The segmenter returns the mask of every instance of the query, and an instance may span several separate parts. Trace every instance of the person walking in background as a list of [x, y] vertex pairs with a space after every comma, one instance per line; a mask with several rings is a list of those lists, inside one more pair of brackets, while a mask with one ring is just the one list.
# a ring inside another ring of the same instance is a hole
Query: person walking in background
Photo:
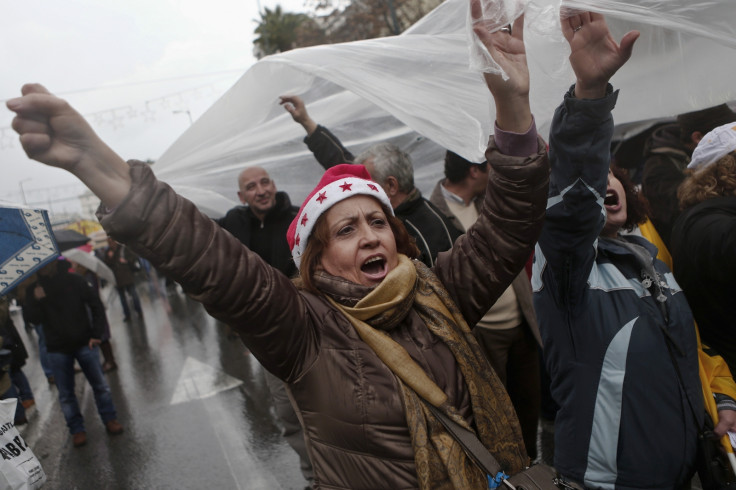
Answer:
[[74, 361], [78, 362], [93, 391], [98, 412], [108, 433], [114, 435], [122, 433], [124, 428], [118, 421], [110, 389], [104, 376], [100, 362], [99, 345], [104, 332], [104, 308], [99, 297], [82, 276], [68, 271], [70, 263], [63, 261], [54, 261], [39, 271], [37, 282], [31, 285], [32, 293], [27, 296], [24, 308], [28, 310], [28, 317], [32, 322], [42, 324], [46, 335], [49, 360], [55, 377], [60, 404], [75, 447], [86, 445], [86, 433], [83, 419], [75, 392]]
[[[21, 308], [22, 316], [26, 329], [31, 328], [36, 332], [39, 356], [39, 360], [42, 370], [48, 381], [49, 385], [55, 385], [55, 380], [48, 359], [45, 336], [42, 325], [31, 322], [28, 318], [26, 308]], [[28, 294], [33, 294], [29, 285], [34, 283], [38, 280], [35, 273], [16, 288], [17, 300], [19, 305], [23, 305]]]
[[139, 297], [136, 290], [135, 283], [135, 273], [138, 267], [137, 256], [111, 238], [108, 238], [108, 247], [103, 253], [103, 260], [114, 273], [116, 282], [116, 286], [120, 299], [124, 314], [124, 321], [127, 322], [131, 320], [131, 314], [127, 296], [130, 296], [135, 310], [139, 317], [142, 317], [142, 310]]
[[3, 395], [3, 399], [10, 398], [19, 398], [16, 406], [15, 425], [27, 424], [26, 410], [35, 405], [34, 396], [29, 382], [22, 369], [28, 356], [26, 349], [10, 315], [8, 298], [0, 297], [0, 336], [2, 340], [0, 344], [1, 348], [10, 351], [9, 373], [11, 385]]
[[[105, 311], [104, 320], [105, 328], [101, 339], [100, 348], [103, 358], [103, 372], [109, 372], [117, 369], [117, 365], [114, 354], [112, 349], [110, 325]], [[78, 263], [71, 261], [73, 265], [75, 272], [82, 276], [95, 291], [100, 298], [101, 281], [97, 274]]]

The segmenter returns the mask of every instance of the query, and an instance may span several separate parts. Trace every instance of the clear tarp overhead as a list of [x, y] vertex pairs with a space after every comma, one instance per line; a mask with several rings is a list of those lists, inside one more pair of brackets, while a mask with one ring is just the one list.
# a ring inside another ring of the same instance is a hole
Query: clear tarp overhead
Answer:
[[[390, 141], [407, 151], [414, 161], [416, 186], [427, 194], [442, 175], [443, 150], [450, 149], [473, 161], [480, 161], [495, 118], [491, 99], [480, 73], [469, 68], [471, 57], [479, 55], [468, 43], [469, 0], [448, 0], [400, 36], [294, 50], [265, 58], [250, 68], [241, 79], [165, 152], [154, 167], [156, 173], [214, 217], [236, 204], [237, 175], [245, 166], [260, 165], [269, 170], [279, 189], [287, 191], [298, 206], [323, 173], [303, 142], [304, 131], [278, 103], [278, 95], [293, 94], [302, 96], [313, 119], [332, 130], [355, 155], [375, 142]], [[730, 0], [565, 0], [561, 8], [587, 10], [604, 13], [617, 40], [632, 28], [642, 31], [631, 60], [611, 80], [621, 92], [613, 118], [619, 124], [670, 116], [736, 99], [736, 12]], [[568, 48], [559, 30], [560, 3], [549, 0], [512, 1], [502, 5], [493, 22], [504, 22], [525, 11], [525, 35], [531, 78], [531, 104], [540, 132], [545, 136], [554, 110], [574, 78], [567, 62]]]

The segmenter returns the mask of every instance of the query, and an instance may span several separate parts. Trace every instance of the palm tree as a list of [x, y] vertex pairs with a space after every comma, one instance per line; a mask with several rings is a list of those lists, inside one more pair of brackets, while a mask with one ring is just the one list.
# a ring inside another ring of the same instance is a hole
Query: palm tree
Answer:
[[257, 21], [258, 25], [254, 32], [259, 36], [254, 40], [255, 48], [255, 54], [257, 58], [293, 49], [297, 47], [319, 44], [324, 41], [324, 35], [322, 31], [310, 17], [305, 14], [299, 13], [283, 12], [279, 4], [272, 10], [267, 7], [260, 14], [261, 18]]

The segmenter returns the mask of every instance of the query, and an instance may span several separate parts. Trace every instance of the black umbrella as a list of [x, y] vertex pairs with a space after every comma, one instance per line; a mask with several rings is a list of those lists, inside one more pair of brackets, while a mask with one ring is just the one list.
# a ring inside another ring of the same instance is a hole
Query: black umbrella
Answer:
[[78, 247], [87, 244], [90, 240], [90, 238], [74, 230], [66, 229], [61, 230], [54, 230], [53, 233], [60, 252]]

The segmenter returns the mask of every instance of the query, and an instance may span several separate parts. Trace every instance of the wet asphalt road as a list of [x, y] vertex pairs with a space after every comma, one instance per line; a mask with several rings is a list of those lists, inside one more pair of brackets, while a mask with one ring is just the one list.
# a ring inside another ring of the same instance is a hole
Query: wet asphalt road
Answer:
[[37, 339], [33, 331], [24, 331], [19, 311], [12, 316], [23, 337], [30, 355], [24, 370], [34, 391], [36, 406], [28, 411], [29, 424], [18, 428], [40, 461], [48, 478], [45, 489], [302, 489], [306, 484], [299, 471], [297, 456], [280, 436], [262, 369], [240, 340], [228, 334], [227, 327], [208, 316], [202, 307], [175, 289], [158, 293], [143, 282], [137, 285], [144, 312], [143, 317], [124, 324], [121, 306], [115, 291], [108, 288], [101, 292], [111, 326], [113, 348], [118, 366], [117, 370], [107, 374], [119, 420], [125, 428], [123, 435], [111, 436], [107, 434], [97, 413], [92, 392], [82, 373], [76, 375], [76, 391], [85, 420], [88, 441], [86, 446], [74, 448], [59, 406], [56, 389], [48, 384], [38, 361]]

